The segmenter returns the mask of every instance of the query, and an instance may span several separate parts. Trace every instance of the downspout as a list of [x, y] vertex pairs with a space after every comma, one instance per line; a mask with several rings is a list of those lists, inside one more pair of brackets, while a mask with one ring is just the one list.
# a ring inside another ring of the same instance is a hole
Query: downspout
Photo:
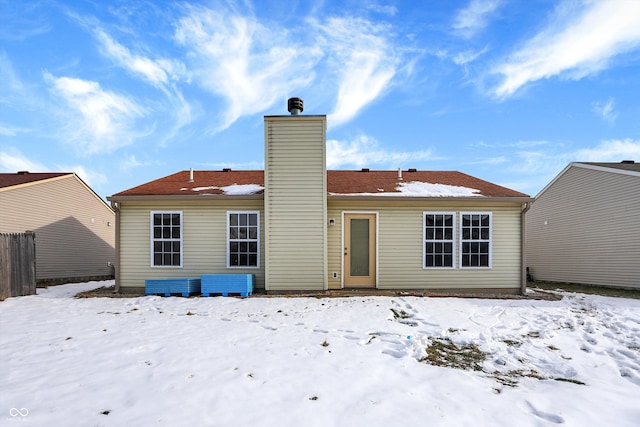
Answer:
[[526, 231], [526, 227], [525, 216], [526, 212], [530, 209], [532, 202], [524, 202], [524, 207], [521, 211], [521, 294], [526, 295], [527, 280], [526, 267], [526, 251], [525, 247]]
[[110, 204], [116, 215], [115, 222], [115, 259], [114, 268], [115, 288], [115, 292], [120, 293], [120, 268], [119, 270], [120, 262], [120, 206], [118, 202], [112, 201], [111, 200]]

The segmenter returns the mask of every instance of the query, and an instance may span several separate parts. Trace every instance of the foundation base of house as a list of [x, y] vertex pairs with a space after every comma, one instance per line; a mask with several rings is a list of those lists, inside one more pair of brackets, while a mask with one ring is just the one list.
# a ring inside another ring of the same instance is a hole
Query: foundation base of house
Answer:
[[432, 297], [449, 297], [453, 296], [468, 297], [498, 297], [502, 296], [507, 297], [522, 296], [521, 289], [517, 288], [483, 288], [471, 289], [459, 288], [451, 289], [447, 288], [435, 289], [386, 289], [364, 288], [350, 288], [323, 290], [321, 291], [303, 290], [285, 291], [280, 290], [274, 291], [256, 290], [257, 294], [265, 294], [268, 296], [327, 296], [331, 297], [350, 296], [409, 296]]
[[[360, 289], [345, 289], [321, 291], [266, 291], [262, 289], [256, 289], [250, 298], [293, 297], [332, 298], [374, 296], [386, 296], [390, 297], [401, 296], [432, 297], [430, 298], [449, 297], [495, 299], [522, 299], [555, 300], [561, 299], [561, 296], [538, 290], [522, 295], [519, 288], [515, 289], [485, 288], [481, 289], [434, 289], [426, 290], [404, 289], [391, 290], [385, 289]], [[145, 287], [121, 287], [119, 292], [111, 291], [109, 295], [99, 295], [102, 296], [124, 297], [133, 296], [145, 296]]]
[[37, 279], [36, 283], [36, 287], [41, 288], [45, 288], [51, 286], [73, 283], [81, 283], [93, 281], [100, 281], [113, 280], [115, 276], [111, 275], [99, 275], [97, 276], [85, 276], [75, 277], [57, 278]]

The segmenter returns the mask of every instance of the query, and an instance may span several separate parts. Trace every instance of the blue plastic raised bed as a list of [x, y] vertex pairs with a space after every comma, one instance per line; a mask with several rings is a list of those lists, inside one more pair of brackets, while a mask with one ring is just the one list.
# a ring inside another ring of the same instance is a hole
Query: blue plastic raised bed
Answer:
[[201, 279], [197, 278], [174, 278], [172, 279], [157, 279], [145, 280], [145, 293], [148, 295], [152, 295], [161, 294], [165, 296], [169, 296], [172, 294], [180, 294], [185, 297], [194, 294], [199, 294], [201, 290]]
[[227, 296], [230, 294], [239, 294], [245, 297], [251, 295], [253, 292], [255, 280], [255, 275], [251, 274], [209, 274], [201, 276], [201, 291], [203, 296], [207, 297], [213, 294], [220, 294], [223, 296]]

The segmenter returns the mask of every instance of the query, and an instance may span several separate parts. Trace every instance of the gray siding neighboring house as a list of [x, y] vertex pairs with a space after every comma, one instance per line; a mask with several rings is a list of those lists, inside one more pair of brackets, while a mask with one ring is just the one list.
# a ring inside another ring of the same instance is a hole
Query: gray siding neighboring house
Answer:
[[525, 216], [527, 234], [526, 241], [527, 264], [534, 279], [538, 280], [629, 288], [640, 288], [640, 164], [632, 161], [625, 161], [620, 163], [571, 163], [549, 184], [537, 195], [532, 206]]
[[21, 233], [28, 230], [35, 232], [36, 242], [36, 280], [40, 283], [58, 283], [94, 279], [105, 279], [113, 276], [114, 272], [113, 264], [115, 260], [115, 214], [108, 204], [104, 201], [74, 173], [41, 173], [19, 172], [0, 174], [0, 232], [13, 233]]

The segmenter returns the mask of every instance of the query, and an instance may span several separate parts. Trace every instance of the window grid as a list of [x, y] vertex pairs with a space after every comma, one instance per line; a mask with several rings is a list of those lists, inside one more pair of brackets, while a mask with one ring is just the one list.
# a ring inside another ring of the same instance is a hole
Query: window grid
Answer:
[[259, 212], [228, 212], [228, 267], [249, 268], [254, 268], [259, 267], [259, 237], [260, 233], [259, 226]]
[[463, 268], [491, 268], [491, 213], [461, 213], [461, 258], [460, 263]]
[[151, 212], [151, 222], [152, 244], [151, 250], [152, 266], [159, 267], [182, 267], [182, 212], [169, 211], [171, 212]]
[[449, 212], [424, 212], [424, 255], [423, 268], [454, 268], [455, 213]]

